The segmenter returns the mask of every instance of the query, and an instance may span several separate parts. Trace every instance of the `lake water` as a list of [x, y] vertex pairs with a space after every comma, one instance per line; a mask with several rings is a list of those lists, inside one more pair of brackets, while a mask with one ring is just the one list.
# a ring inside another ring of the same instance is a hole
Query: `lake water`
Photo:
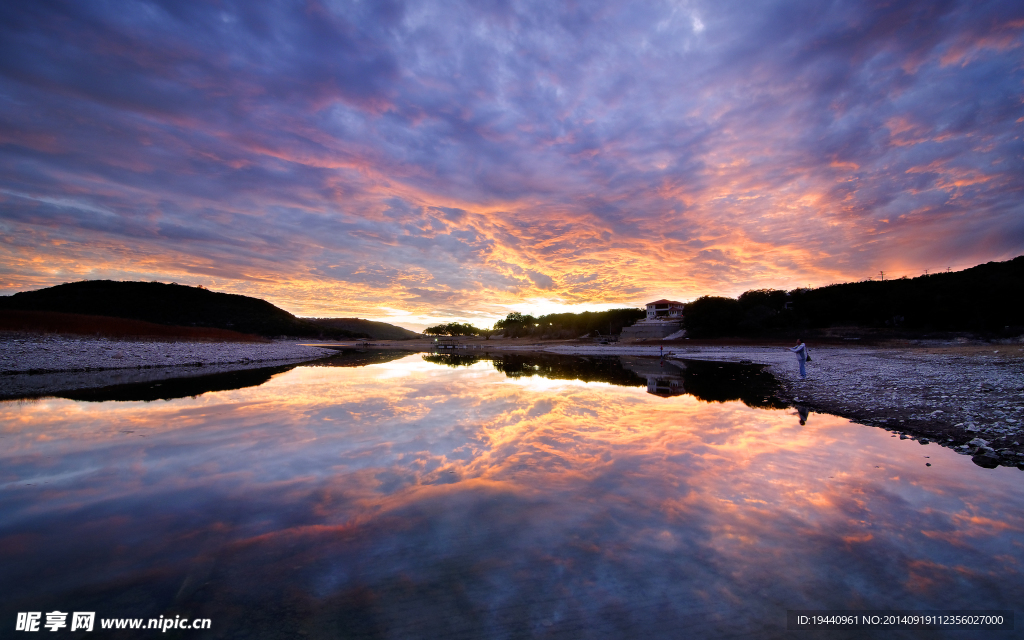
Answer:
[[[495, 359], [394, 353], [343, 355], [328, 366], [286, 367], [213, 380], [160, 383], [0, 404], [0, 610], [4, 637], [32, 637], [14, 630], [17, 611], [94, 611], [99, 618], [209, 618], [210, 631], [169, 631], [164, 637], [287, 638], [492, 638], [865, 637], [864, 631], [835, 636], [785, 630], [787, 609], [1012, 609], [1024, 600], [1024, 472], [1013, 468], [981, 469], [966, 456], [826, 415], [801, 416], [772, 397], [772, 381], [756, 369], [710, 363], [662, 363], [655, 359], [598, 359], [510, 356]], [[886, 632], [883, 637], [1013, 637], [1013, 631]], [[116, 637], [154, 637], [155, 631], [118, 631]], [[54, 637], [102, 637], [64, 629]]]

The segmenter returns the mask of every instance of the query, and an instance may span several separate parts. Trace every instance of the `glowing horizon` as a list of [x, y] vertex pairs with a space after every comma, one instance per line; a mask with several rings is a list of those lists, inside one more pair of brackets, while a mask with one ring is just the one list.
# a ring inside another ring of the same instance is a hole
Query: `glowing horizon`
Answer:
[[706, 294], [733, 296], [754, 288], [791, 288], [960, 268], [1024, 255], [1024, 63], [1024, 6], [1010, 2], [893, 2], [881, 7], [782, 0], [753, 7], [744, 2], [595, 3], [584, 8], [547, 3], [262, 3], [148, 2], [96, 5], [55, 0], [0, 8], [0, 295], [84, 279], [159, 280], [260, 297], [299, 316], [360, 317], [414, 327], [455, 320], [485, 327], [512, 310], [535, 314], [638, 306], [660, 297], [687, 301]]

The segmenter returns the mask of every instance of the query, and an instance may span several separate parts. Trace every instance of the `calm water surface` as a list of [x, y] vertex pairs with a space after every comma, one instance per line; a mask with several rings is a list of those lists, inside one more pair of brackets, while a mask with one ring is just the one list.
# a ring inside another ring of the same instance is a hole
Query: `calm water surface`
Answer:
[[[211, 631], [169, 632], [166, 637], [505, 638], [785, 637], [786, 609], [1012, 609], [1024, 599], [1024, 473], [1012, 468], [981, 469], [964, 456], [830, 416], [811, 414], [806, 423], [756, 388], [739, 401], [705, 402], [686, 392], [708, 377], [686, 376], [656, 361], [606, 362], [523, 358], [496, 362], [414, 355], [360, 367], [297, 367], [239, 388], [155, 401], [91, 401], [62, 398], [0, 403], [0, 610], [4, 637], [27, 637], [13, 631], [16, 611], [96, 611], [98, 617], [210, 617]], [[1013, 632], [928, 632], [885, 637], [1013, 637]], [[829, 637], [816, 632], [787, 632], [791, 637]]]

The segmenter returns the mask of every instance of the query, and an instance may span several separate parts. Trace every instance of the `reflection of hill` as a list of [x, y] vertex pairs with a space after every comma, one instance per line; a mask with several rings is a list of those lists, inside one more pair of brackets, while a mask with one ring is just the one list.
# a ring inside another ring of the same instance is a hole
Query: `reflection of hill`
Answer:
[[645, 380], [622, 366], [617, 357], [584, 357], [547, 354], [492, 354], [486, 353], [480, 355], [458, 354], [440, 354], [424, 355], [422, 359], [437, 364], [452, 367], [469, 366], [481, 361], [490, 361], [497, 370], [513, 378], [537, 375], [551, 379], [581, 380], [587, 382], [605, 382], [625, 386], [643, 386]]
[[143, 401], [168, 400], [199, 395], [210, 392], [232, 390], [262, 385], [276, 375], [300, 366], [357, 367], [387, 362], [407, 356], [410, 352], [396, 351], [364, 351], [349, 349], [331, 357], [313, 361], [252, 369], [245, 369], [198, 376], [163, 379], [60, 392], [52, 395], [74, 400], [99, 402], [108, 401]]
[[168, 400], [200, 395], [209, 392], [231, 390], [257, 386], [269, 381], [274, 375], [293, 369], [298, 364], [288, 364], [272, 367], [240, 370], [201, 376], [163, 379], [159, 380], [61, 392], [54, 394], [59, 397], [75, 400], [96, 402], [111, 401], [143, 401]]
[[535, 375], [553, 379], [580, 380], [586, 382], [604, 382], [624, 386], [644, 386], [646, 380], [624, 366], [618, 357], [581, 357], [575, 356], [502, 354], [493, 360], [495, 368], [513, 378]]
[[788, 406], [776, 397], [780, 385], [773, 375], [765, 369], [765, 365], [693, 360], [669, 360], [673, 364], [683, 366], [683, 378], [686, 392], [705, 402], [723, 402], [740, 400], [749, 406], [764, 408], [784, 408]]
[[333, 356], [305, 363], [303, 366], [328, 367], [358, 367], [389, 362], [400, 359], [414, 353], [409, 351], [391, 350], [367, 350], [351, 348], [353, 349], [338, 349], [338, 354]]
[[691, 360], [661, 360], [654, 358], [633, 356], [615, 357], [587, 357], [546, 354], [502, 354], [473, 355], [465, 354], [435, 354], [422, 356], [425, 361], [451, 367], [469, 366], [482, 361], [490, 361], [496, 369], [513, 378], [535, 375], [551, 379], [581, 380], [587, 382], [604, 382], [622, 386], [646, 386], [649, 393], [665, 397], [687, 393], [705, 402], [722, 402], [739, 400], [750, 406], [768, 408], [782, 408], [787, 406], [776, 397], [779, 386], [777, 380], [761, 365], [747, 365], [734, 363]]
[[619, 358], [625, 367], [646, 379], [648, 393], [664, 397], [686, 394], [685, 381], [685, 365], [678, 362], [674, 363], [657, 358], [634, 356], [623, 356]]

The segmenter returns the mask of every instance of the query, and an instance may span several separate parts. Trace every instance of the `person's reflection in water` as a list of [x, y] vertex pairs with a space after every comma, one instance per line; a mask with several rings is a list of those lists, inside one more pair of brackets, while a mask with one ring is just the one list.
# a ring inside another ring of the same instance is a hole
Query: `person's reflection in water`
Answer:
[[801, 405], [797, 405], [796, 409], [800, 419], [800, 425], [805, 425], [809, 415], [809, 409], [806, 407]]

